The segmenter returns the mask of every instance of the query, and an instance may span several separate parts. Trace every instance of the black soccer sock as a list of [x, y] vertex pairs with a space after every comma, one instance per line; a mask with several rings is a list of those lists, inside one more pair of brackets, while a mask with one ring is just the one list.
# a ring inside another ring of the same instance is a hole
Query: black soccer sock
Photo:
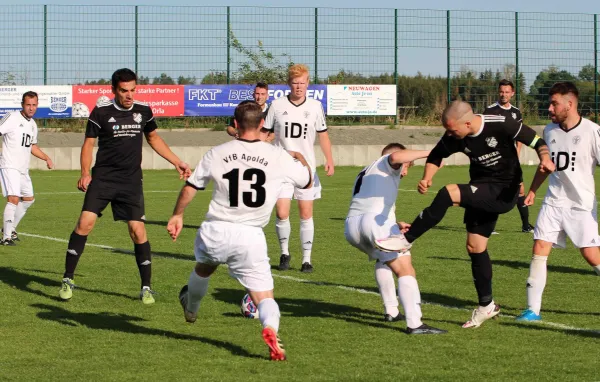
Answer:
[[487, 249], [483, 252], [479, 253], [469, 253], [471, 260], [472, 275], [474, 280], [475, 287], [478, 295], [478, 302], [480, 306], [487, 306], [493, 301], [492, 292], [492, 265]]
[[142, 288], [145, 287], [150, 287], [151, 283], [151, 249], [149, 241], [141, 244], [134, 244], [134, 248], [136, 260], [138, 267], [140, 275]]
[[70, 236], [68, 247], [66, 252], [65, 263], [65, 272], [63, 277], [73, 279], [76, 267], [81, 256], [84, 250], [87, 239], [87, 235], [80, 235], [73, 231]]
[[430, 206], [424, 209], [413, 222], [409, 230], [405, 234], [406, 239], [411, 243], [421, 236], [430, 229], [439, 223], [445, 215], [448, 209], [453, 206], [453, 203], [450, 195], [446, 187], [443, 187], [437, 194]]
[[529, 228], [530, 223], [529, 222], [529, 215], [528, 206], [525, 205], [525, 196], [519, 196], [517, 202], [517, 206], [522, 222], [522, 227], [525, 228]]

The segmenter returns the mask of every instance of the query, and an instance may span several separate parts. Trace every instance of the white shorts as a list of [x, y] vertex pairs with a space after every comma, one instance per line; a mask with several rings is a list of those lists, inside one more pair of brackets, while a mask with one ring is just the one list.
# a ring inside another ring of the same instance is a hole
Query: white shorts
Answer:
[[7, 168], [8, 169], [0, 169], [0, 181], [2, 188], [3, 197], [11, 196], [24, 197], [34, 197], [32, 181], [28, 173], [23, 174], [19, 170]]
[[376, 248], [374, 244], [375, 240], [385, 238], [391, 235], [396, 235], [400, 234], [400, 229], [396, 221], [386, 216], [370, 213], [346, 218], [344, 235], [349, 243], [369, 256], [370, 260], [378, 260], [385, 263], [401, 256], [410, 256], [410, 251], [403, 253], [384, 252]]
[[285, 199], [308, 200], [315, 200], [321, 198], [321, 186], [319, 178], [316, 172], [313, 172], [313, 185], [310, 189], [305, 189], [295, 188], [292, 184], [288, 183], [284, 183], [281, 188], [279, 194], [278, 199]]
[[198, 230], [195, 242], [195, 257], [198, 262], [213, 265], [227, 264], [231, 276], [239, 281], [247, 290], [257, 292], [273, 290], [274, 286], [268, 254], [265, 236], [262, 228], [226, 222], [203, 222]]
[[579, 209], [554, 207], [547, 204], [542, 204], [535, 227], [534, 234], [534, 239], [553, 243], [555, 248], [566, 248], [566, 236], [568, 236], [577, 248], [592, 247], [600, 246], [600, 238], [598, 231], [597, 213], [596, 209], [589, 211]]

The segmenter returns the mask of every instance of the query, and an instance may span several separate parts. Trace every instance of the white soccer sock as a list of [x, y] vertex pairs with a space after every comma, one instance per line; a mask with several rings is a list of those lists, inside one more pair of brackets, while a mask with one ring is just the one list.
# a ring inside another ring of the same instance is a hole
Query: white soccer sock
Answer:
[[303, 219], [300, 220], [300, 237], [302, 248], [302, 252], [303, 256], [302, 263], [311, 263], [311, 257], [312, 247], [314, 239], [314, 224], [313, 217], [305, 220]]
[[420, 305], [421, 303], [421, 296], [416, 278], [412, 276], [403, 276], [398, 279], [398, 295], [402, 304], [405, 313], [407, 326], [414, 329], [419, 327], [423, 324], [421, 320], [422, 314]]
[[257, 307], [259, 314], [259, 319], [263, 327], [269, 326], [273, 328], [277, 332], [278, 332], [280, 320], [280, 312], [279, 307], [276, 301], [272, 298], [266, 298], [259, 303]]
[[542, 297], [546, 282], [547, 276], [547, 256], [543, 256], [533, 255], [531, 260], [529, 276], [527, 280], [527, 294], [528, 308], [539, 315], [541, 309]]
[[3, 229], [4, 233], [3, 236], [3, 240], [10, 239], [12, 234], [15, 217], [15, 213], [17, 206], [7, 201], [4, 211], [4, 224]]
[[13, 231], [16, 231], [19, 223], [24, 216], [28, 208], [33, 204], [35, 200], [30, 200], [32, 201], [23, 201], [18, 203], [15, 213], [15, 217], [13, 227]]
[[200, 276], [193, 270], [190, 275], [188, 282], [188, 297], [187, 308], [186, 308], [189, 312], [196, 313], [198, 312], [201, 300], [206, 295], [208, 288], [209, 281], [209, 277], [205, 278]]
[[398, 297], [396, 291], [396, 287], [394, 275], [391, 269], [384, 263], [377, 261], [375, 264], [375, 277], [384, 306], [385, 310], [385, 313], [395, 317], [399, 314], [398, 305]]
[[276, 218], [276, 233], [280, 244], [281, 254], [289, 255], [289, 242], [291, 231], [291, 227], [290, 223], [289, 218], [282, 220]]
[[600, 276], [600, 265], [595, 265], [597, 266], [593, 266], [594, 270], [597, 274], [598, 275]]

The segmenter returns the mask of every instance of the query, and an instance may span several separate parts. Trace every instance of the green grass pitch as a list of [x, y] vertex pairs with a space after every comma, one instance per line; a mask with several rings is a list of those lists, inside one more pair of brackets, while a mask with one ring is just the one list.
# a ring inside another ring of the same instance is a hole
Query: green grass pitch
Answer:
[[[408, 336], [404, 332], [405, 323], [385, 323], [373, 273], [373, 263], [345, 242], [343, 228], [353, 182], [359, 168], [337, 168], [333, 178], [322, 177], [324, 198], [315, 204], [315, 243], [313, 249], [314, 274], [300, 274], [299, 222], [295, 205], [292, 214], [292, 269], [283, 273], [274, 269], [276, 297], [282, 312], [280, 333], [288, 353], [287, 363], [269, 362], [267, 346], [261, 341], [259, 320], [244, 319], [238, 311], [243, 289], [222, 267], [211, 279], [210, 291], [201, 306], [198, 322], [186, 325], [176, 296], [193, 268], [193, 238], [207, 208], [210, 192], [199, 192], [185, 215], [186, 227], [177, 243], [170, 242], [165, 227], [181, 184], [173, 171], [145, 171], [147, 227], [153, 254], [153, 288], [158, 292], [156, 304], [146, 307], [138, 300], [139, 278], [125, 224], [113, 221], [109, 208], [90, 236], [86, 249], [76, 272], [74, 298], [65, 304], [57, 299], [63, 269], [66, 242], [78, 216], [84, 195], [76, 191], [77, 171], [32, 172], [37, 199], [18, 229], [22, 237], [17, 247], [0, 247], [0, 380], [161, 380], [280, 380], [289, 381], [346, 380], [367, 381], [390, 380], [598, 380], [598, 349], [600, 345], [598, 278], [573, 247], [554, 251], [550, 258], [548, 279], [542, 310], [543, 324], [520, 324], [513, 319], [526, 305], [525, 285], [531, 253], [532, 235], [522, 233], [517, 210], [502, 216], [488, 246], [494, 266], [494, 295], [503, 315], [477, 329], [461, 329], [476, 303], [460, 208], [451, 209], [440, 225], [417, 241], [412, 252], [423, 301], [424, 322], [450, 331], [442, 336]], [[414, 191], [423, 168], [414, 168], [402, 182], [397, 203], [397, 219], [410, 221], [433, 199], [433, 193], [423, 196]], [[467, 167], [444, 167], [436, 176], [433, 189], [468, 180]], [[272, 265], [278, 264], [279, 252], [272, 219], [266, 229]], [[531, 223], [535, 223], [541, 200], [531, 210]], [[534, 168], [526, 168], [526, 184], [531, 180]]]

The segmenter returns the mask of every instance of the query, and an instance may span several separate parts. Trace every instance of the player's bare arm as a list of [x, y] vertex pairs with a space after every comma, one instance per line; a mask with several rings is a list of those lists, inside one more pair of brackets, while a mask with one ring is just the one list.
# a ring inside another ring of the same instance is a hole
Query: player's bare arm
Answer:
[[169, 220], [167, 226], [167, 230], [173, 241], [175, 241], [181, 232], [183, 227], [183, 216], [185, 209], [193, 199], [196, 195], [197, 189], [187, 184], [182, 187], [176, 203], [174, 208], [172, 217]]
[[418, 193], [425, 194], [432, 185], [432, 180], [434, 176], [440, 168], [437, 164], [433, 163], [426, 163], [423, 176], [421, 180], [418, 185]]
[[324, 167], [327, 175], [331, 177], [334, 173], [334, 163], [332, 155], [332, 147], [330, 139], [327, 131], [322, 131], [324, 132], [319, 132], [319, 143], [323, 153], [325, 157], [325, 165]]
[[31, 154], [40, 159], [46, 162], [47, 168], [50, 169], [54, 168], [54, 166], [53, 162], [50, 157], [46, 154], [39, 148], [37, 144], [33, 144], [31, 148]]
[[536, 150], [540, 161], [539, 167], [539, 171], [551, 173], [555, 170], [555, 166], [550, 157], [549, 149], [545, 141], [541, 137], [536, 134], [534, 130], [527, 126], [522, 124], [518, 132], [515, 137], [515, 140]]
[[393, 152], [389, 157], [388, 161], [392, 166], [399, 165], [412, 162], [418, 159], [425, 158], [429, 156], [431, 150], [410, 150], [402, 150]]
[[192, 172], [190, 166], [186, 163], [182, 161], [173, 153], [169, 147], [155, 130], [145, 134], [146, 139], [148, 143], [152, 148], [156, 152], [162, 157], [173, 165], [174, 165], [180, 175], [180, 179], [186, 179], [190, 176]]
[[536, 192], [550, 174], [550, 173], [546, 171], [542, 171], [539, 167], [535, 174], [526, 197], [525, 202], [526, 205], [529, 206], [533, 205], [535, 201]]
[[77, 187], [80, 191], [86, 192], [89, 185], [92, 179], [90, 171], [93, 157], [93, 150], [96, 138], [86, 137], [82, 146], [80, 157], [81, 175]]
[[237, 138], [239, 137], [238, 132], [238, 131], [234, 126], [228, 125], [227, 124], [226, 130], [228, 135], [233, 136], [231, 137]]

